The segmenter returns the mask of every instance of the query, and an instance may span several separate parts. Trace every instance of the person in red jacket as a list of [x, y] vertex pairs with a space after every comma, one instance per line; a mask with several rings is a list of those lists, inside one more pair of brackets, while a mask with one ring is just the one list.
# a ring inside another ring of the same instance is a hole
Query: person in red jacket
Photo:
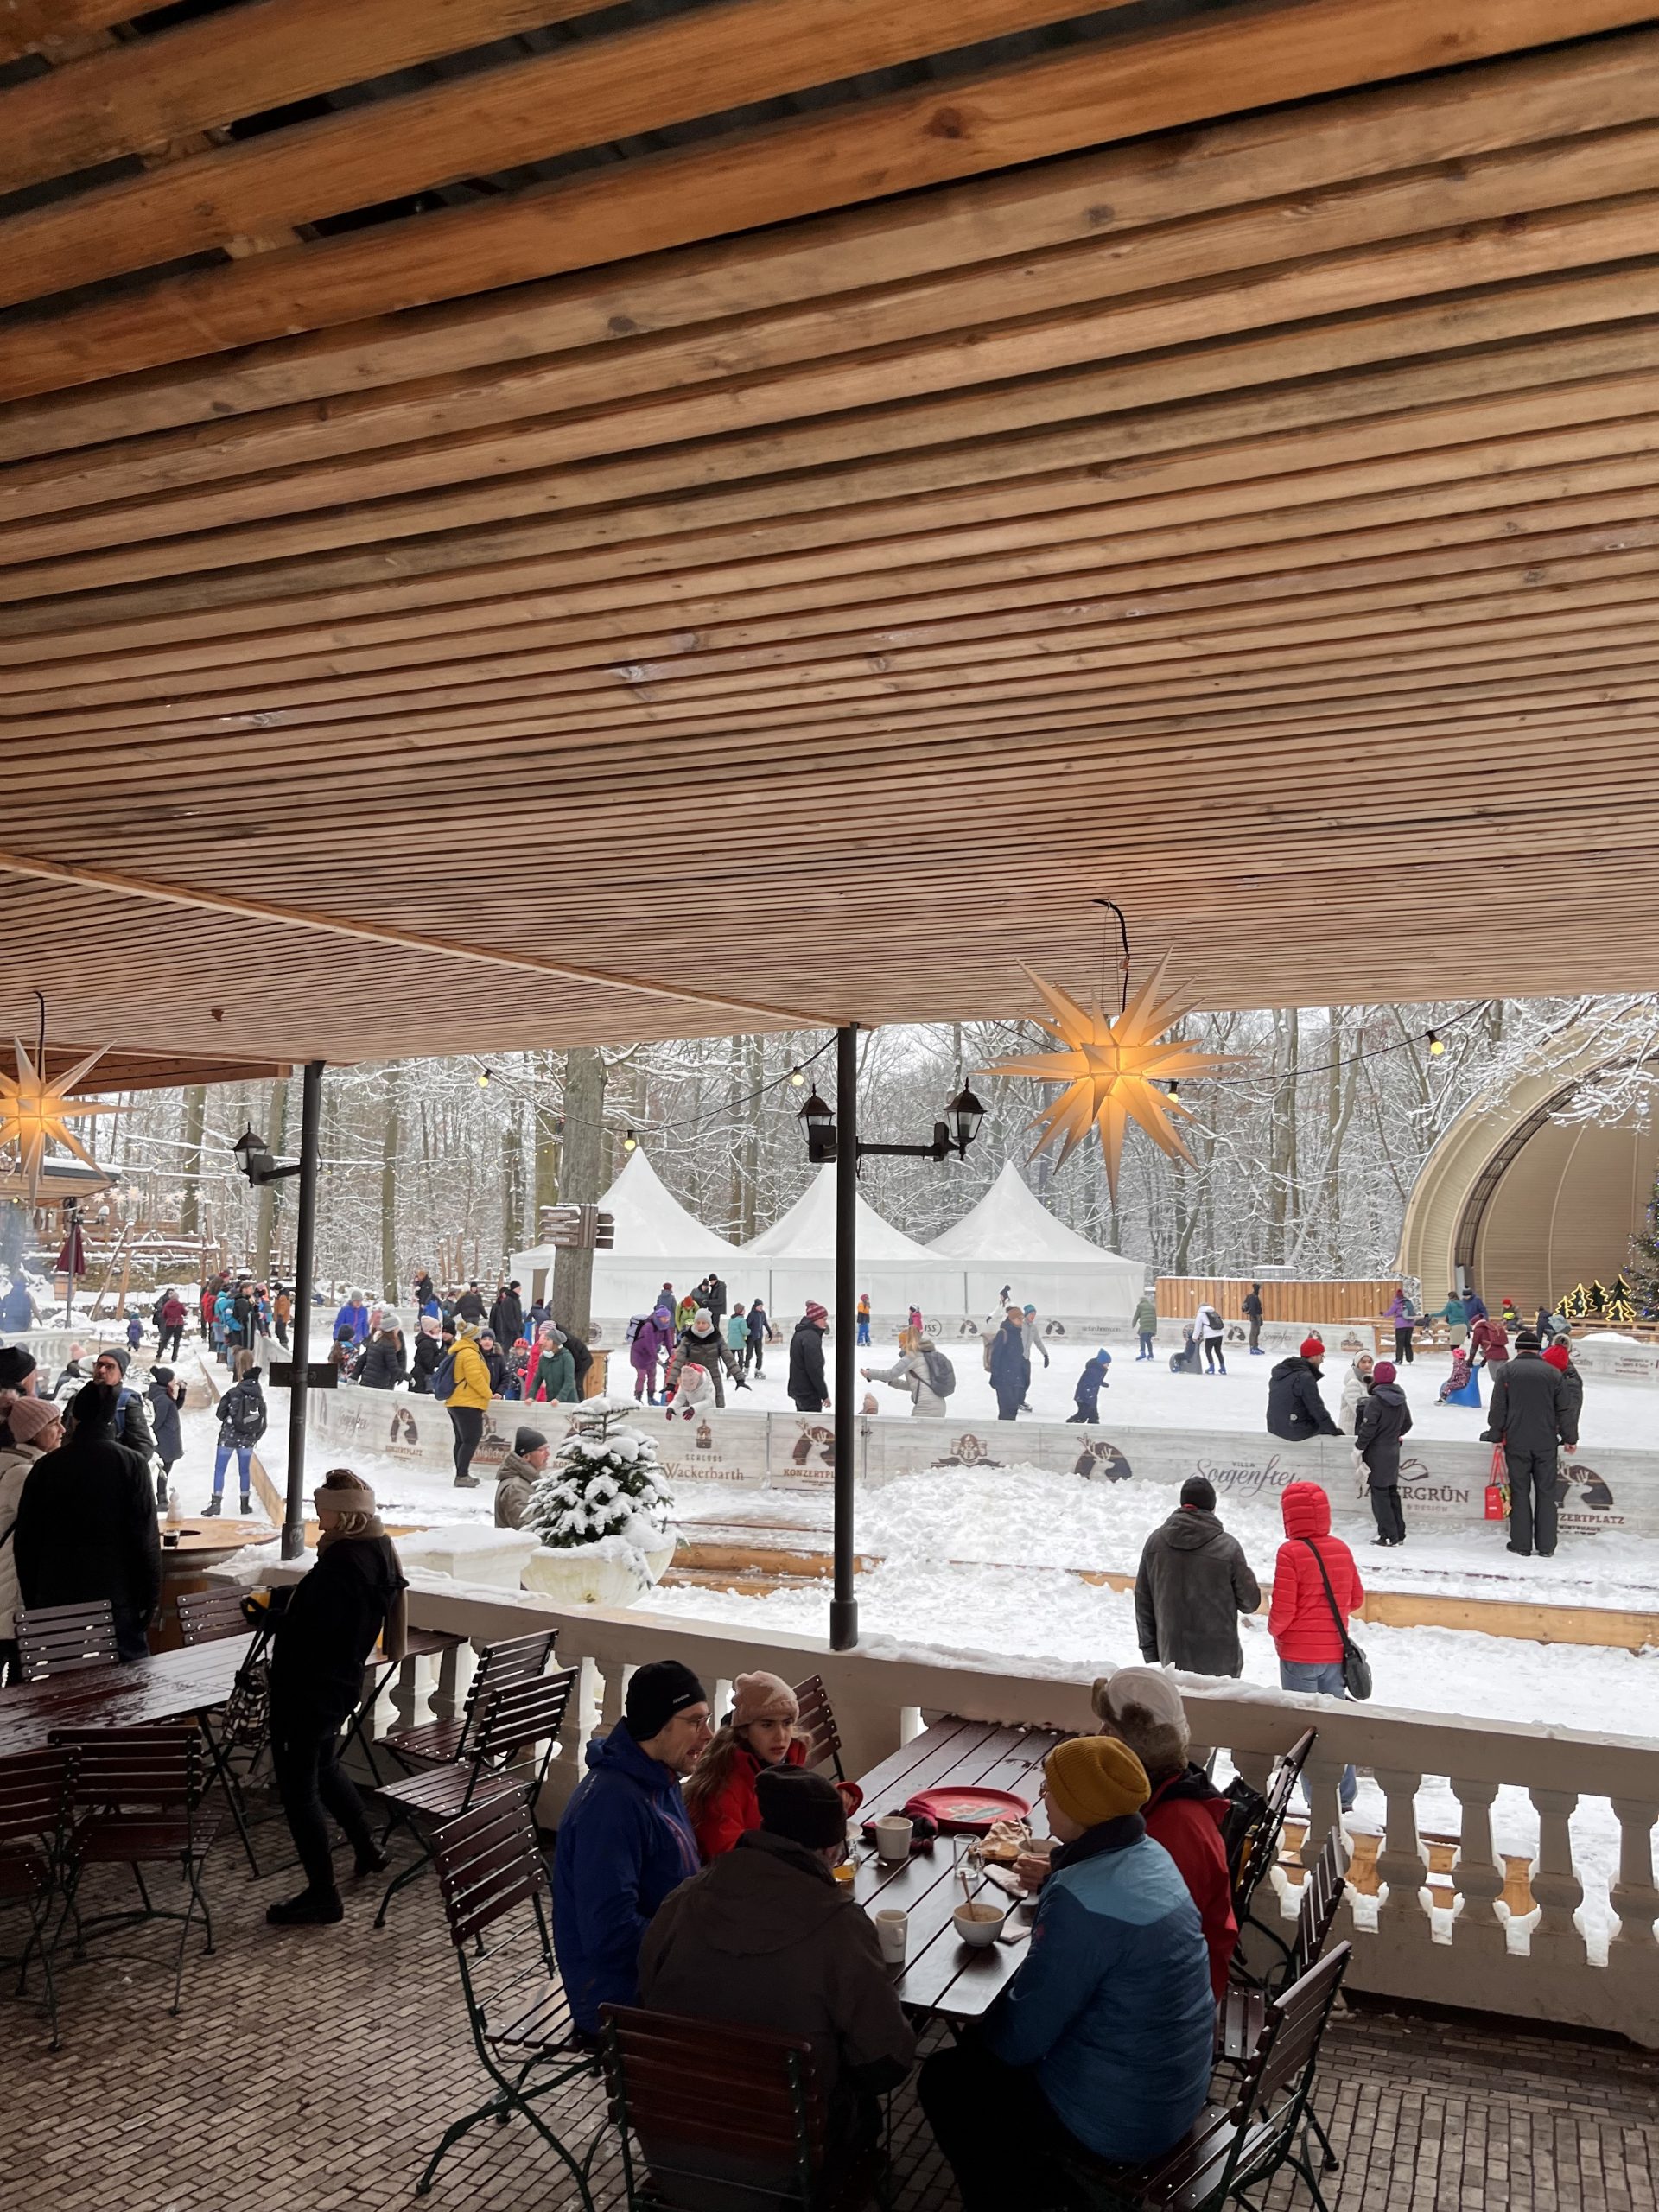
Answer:
[[[767, 1768], [804, 1765], [807, 1744], [798, 1730], [798, 1706], [794, 1691], [776, 1675], [760, 1671], [737, 1676], [733, 1682], [733, 1707], [685, 1784], [685, 1803], [703, 1864], [733, 1849], [741, 1835], [762, 1826], [756, 1788], [758, 1776]], [[861, 1802], [861, 1794], [853, 1783], [836, 1783], [849, 1816]]]
[[1095, 1683], [1091, 1700], [1104, 1733], [1119, 1738], [1141, 1760], [1151, 1785], [1151, 1796], [1141, 1809], [1147, 1833], [1173, 1859], [1198, 1908], [1208, 1952], [1212, 1990], [1218, 2002], [1224, 1993], [1238, 1935], [1223, 1834], [1230, 1803], [1199, 1766], [1191, 1764], [1189, 1728], [1180, 1693], [1168, 1669], [1145, 1666], [1122, 1668]]
[[[1281, 1494], [1281, 1513], [1287, 1537], [1276, 1556], [1268, 1626], [1279, 1656], [1281, 1688], [1345, 1699], [1343, 1669], [1344, 1636], [1349, 1617], [1363, 1602], [1365, 1592], [1348, 1544], [1331, 1534], [1330, 1500], [1321, 1485], [1305, 1481], [1291, 1483]], [[1343, 1811], [1351, 1808], [1357, 1789], [1352, 1765], [1344, 1768], [1338, 1793]]]

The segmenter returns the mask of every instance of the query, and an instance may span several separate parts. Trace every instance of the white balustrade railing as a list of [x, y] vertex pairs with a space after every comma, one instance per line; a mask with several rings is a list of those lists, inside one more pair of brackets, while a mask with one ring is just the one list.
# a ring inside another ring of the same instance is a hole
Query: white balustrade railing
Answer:
[[[1310, 1865], [1338, 1813], [1339, 1777], [1350, 1762], [1374, 1785], [1382, 1803], [1376, 1897], [1350, 1889], [1337, 1930], [1355, 1945], [1351, 1984], [1388, 1995], [1611, 2031], [1659, 2048], [1659, 1904], [1652, 1850], [1659, 1809], [1659, 1744], [1325, 1700], [1227, 1684], [1184, 1691], [1194, 1742], [1224, 1752], [1236, 1771], [1262, 1788], [1275, 1760], [1312, 1722], [1319, 1732], [1305, 1777], [1310, 1808], [1300, 1859]], [[1087, 1683], [1058, 1671], [1052, 1678], [890, 1645], [835, 1654], [818, 1638], [601, 1608], [571, 1608], [416, 1573], [409, 1599], [412, 1623], [485, 1644], [550, 1621], [557, 1625], [557, 1663], [582, 1669], [540, 1813], [549, 1827], [582, 1772], [586, 1741], [620, 1716], [628, 1673], [648, 1659], [674, 1655], [698, 1672], [719, 1709], [736, 1674], [760, 1666], [793, 1681], [820, 1674], [834, 1707], [849, 1777], [868, 1770], [934, 1713], [1086, 1731], [1094, 1727]], [[441, 1658], [407, 1662], [380, 1710], [383, 1728], [456, 1711], [474, 1656], [466, 1646]], [[1458, 1840], [1450, 1876], [1431, 1887], [1421, 1827]], [[1494, 1822], [1501, 1814], [1513, 1843], [1522, 1825], [1527, 1850], [1499, 1853]], [[1349, 1830], [1376, 1825], [1369, 1787]], [[1298, 1891], [1279, 1876], [1281, 1910], [1294, 1915]], [[291, 1580], [300, 1566], [264, 1572]]]

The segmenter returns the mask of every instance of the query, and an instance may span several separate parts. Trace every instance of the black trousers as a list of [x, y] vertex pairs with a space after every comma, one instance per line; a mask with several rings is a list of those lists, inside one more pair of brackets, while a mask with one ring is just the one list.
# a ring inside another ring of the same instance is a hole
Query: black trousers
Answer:
[[1373, 1484], [1370, 1489], [1370, 1497], [1379, 1535], [1384, 1538], [1395, 1542], [1404, 1540], [1405, 1524], [1397, 1484]]
[[1251, 1318], [1249, 1325], [1249, 1349], [1253, 1351], [1259, 1348], [1260, 1335], [1262, 1324], [1260, 1317]]
[[472, 1459], [482, 1439], [484, 1422], [484, 1409], [451, 1405], [448, 1408], [454, 1432], [453, 1454], [455, 1474], [458, 1478], [468, 1473]]
[[1522, 1452], [1506, 1446], [1507, 1475], [1510, 1491], [1510, 1544], [1516, 1551], [1549, 1556], [1555, 1552], [1557, 1539], [1556, 1484], [1559, 1458], [1555, 1452]]
[[1220, 1336], [1206, 1336], [1201, 1340], [1207, 1368], [1211, 1371], [1218, 1370], [1224, 1373], [1224, 1338]]
[[335, 1889], [331, 1844], [325, 1814], [334, 1815], [358, 1853], [367, 1855], [372, 1849], [372, 1835], [356, 1786], [339, 1765], [340, 1723], [299, 1713], [289, 1715], [273, 1708], [270, 1746], [276, 1783], [298, 1856], [311, 1890], [325, 1895]]
[[182, 1325], [174, 1327], [162, 1329], [159, 1336], [156, 1357], [158, 1361], [164, 1361], [168, 1357], [168, 1346], [170, 1339], [172, 1349], [172, 1357], [175, 1359], [180, 1357]]
[[1414, 1363], [1414, 1328], [1396, 1326], [1395, 1332], [1395, 1353], [1396, 1363]]
[[1048, 2104], [1032, 2070], [1007, 2066], [970, 2032], [957, 2044], [929, 2056], [918, 2076], [918, 2095], [938, 2143], [957, 2182], [963, 2212], [1007, 2212], [1019, 2206], [1045, 2207], [1062, 2200], [1064, 2190], [1055, 2158], [1065, 2151], [1090, 2164], [1099, 2164], [1070, 2133]]
[[1015, 1421], [1025, 1394], [1024, 1388], [1016, 1386], [1011, 1389], [996, 1390], [999, 1421]]

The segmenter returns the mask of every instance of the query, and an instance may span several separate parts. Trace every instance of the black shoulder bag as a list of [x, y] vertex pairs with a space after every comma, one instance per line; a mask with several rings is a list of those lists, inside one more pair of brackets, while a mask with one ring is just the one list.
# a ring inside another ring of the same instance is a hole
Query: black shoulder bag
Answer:
[[1342, 1664], [1344, 1686], [1351, 1698], [1359, 1701], [1369, 1700], [1373, 1692], [1372, 1672], [1364, 1651], [1351, 1639], [1336, 1600], [1326, 1567], [1316, 1543], [1310, 1538], [1304, 1537], [1319, 1568], [1332, 1617], [1341, 1639], [1343, 1655]]

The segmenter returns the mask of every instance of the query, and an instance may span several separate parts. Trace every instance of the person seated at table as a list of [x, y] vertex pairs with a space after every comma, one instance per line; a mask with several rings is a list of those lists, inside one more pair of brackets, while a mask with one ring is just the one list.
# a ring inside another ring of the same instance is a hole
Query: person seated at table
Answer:
[[[882, 1959], [874, 1923], [831, 1872], [846, 1853], [846, 1812], [841, 1795], [826, 1776], [775, 1764], [760, 1770], [753, 1782], [759, 1822], [664, 1901], [646, 1929], [639, 1955], [639, 2003], [658, 2012], [810, 2037], [829, 2114], [828, 2138], [837, 2165], [874, 2144], [880, 2129], [879, 2094], [903, 2082], [913, 2063], [915, 2040]], [[700, 2176], [717, 2171], [744, 2191], [765, 2189], [772, 2177], [750, 2161], [714, 2166], [706, 2150], [652, 2145], [652, 2152], [671, 2164], [678, 2152]]]
[[689, 1668], [670, 1658], [639, 1667], [628, 1682], [622, 1719], [607, 1735], [587, 1745], [587, 1772], [569, 1799], [559, 1825], [551, 1873], [555, 1950], [578, 2038], [596, 2037], [601, 2005], [635, 2003], [640, 1942], [655, 1912], [672, 1890], [699, 1869], [697, 1847], [680, 1786], [710, 1742], [709, 1704], [702, 1685]]
[[732, 1708], [685, 1783], [684, 1802], [704, 1864], [731, 1850], [742, 1834], [760, 1826], [756, 1783], [763, 1770], [804, 1766], [806, 1745], [798, 1731], [799, 1706], [793, 1689], [776, 1675], [760, 1671], [734, 1677]]
[[26, 1609], [109, 1601], [113, 1611], [118, 1653], [124, 1662], [148, 1656], [146, 1629], [159, 1604], [162, 1580], [159, 1532], [148, 1459], [117, 1439], [118, 1392], [111, 1384], [88, 1381], [63, 1408], [64, 1443], [36, 1460], [24, 1484], [11, 1535], [22, 1606]]
[[1189, 2130], [1204, 2106], [1214, 2062], [1216, 2010], [1198, 1911], [1170, 1854], [1148, 1836], [1140, 1812], [1151, 1793], [1144, 1768], [1125, 1744], [1113, 1738], [1090, 1736], [1060, 1743], [1046, 1761], [1042, 1794], [1058, 1848], [1041, 1893], [1027, 1957], [979, 2028], [923, 2063], [918, 2097], [958, 2184], [964, 2212], [1006, 2212], [1011, 2205], [1049, 2206], [1066, 2195], [1058, 2162], [1139, 2164], [1167, 2152]]
[[1224, 1993], [1238, 1933], [1232, 1903], [1232, 1885], [1222, 1835], [1230, 1802], [1201, 1767], [1190, 1762], [1190, 1733], [1181, 1695], [1168, 1671], [1153, 1667], [1126, 1667], [1094, 1683], [1092, 1701], [1104, 1733], [1123, 1741], [1140, 1760], [1147, 1776], [1151, 1793], [1141, 1813], [1149, 1836], [1172, 1856], [1198, 1910], [1209, 1958], [1211, 1986], [1217, 2002]]
[[304, 1891], [267, 1909], [267, 1922], [280, 1926], [327, 1924], [340, 1922], [345, 1910], [335, 1879], [326, 1813], [332, 1815], [353, 1846], [358, 1877], [383, 1869], [386, 1859], [375, 1845], [356, 1787], [339, 1764], [340, 1730], [362, 1698], [365, 1668], [378, 1637], [388, 1662], [402, 1658], [406, 1645], [405, 1581], [396, 1551], [378, 1517], [372, 1488], [350, 1469], [330, 1469], [313, 1497], [320, 1525], [316, 1565], [294, 1586], [276, 1621], [270, 1676], [271, 1754], [276, 1785], [306, 1880]]
[[16, 1651], [13, 1616], [21, 1601], [13, 1546], [8, 1538], [16, 1519], [23, 1488], [35, 1464], [62, 1442], [61, 1414], [54, 1402], [32, 1395], [14, 1397], [10, 1405], [10, 1443], [0, 1446], [0, 1684], [16, 1677]]

